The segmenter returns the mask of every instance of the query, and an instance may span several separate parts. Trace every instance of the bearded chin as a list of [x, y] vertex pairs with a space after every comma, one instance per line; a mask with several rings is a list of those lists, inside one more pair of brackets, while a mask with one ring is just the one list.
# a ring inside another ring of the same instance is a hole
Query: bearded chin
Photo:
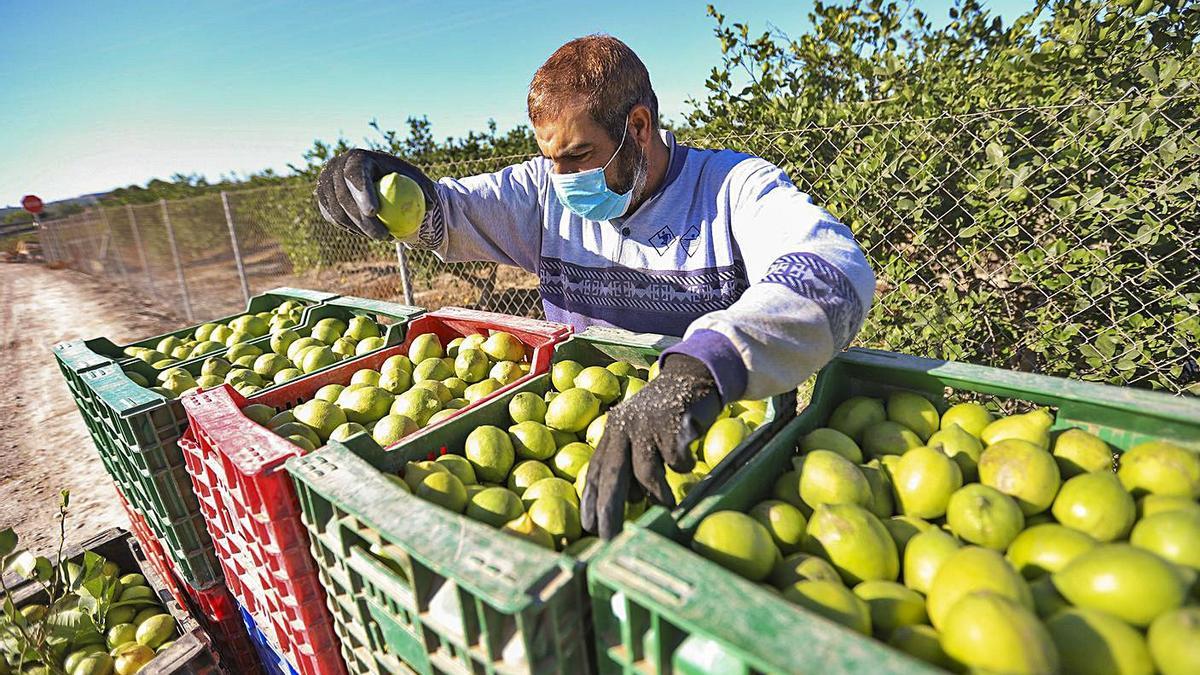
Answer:
[[645, 152], [641, 152], [634, 169], [634, 174], [632, 184], [632, 202], [636, 203], [640, 202], [644, 195], [646, 184], [648, 179], [649, 165], [648, 158]]

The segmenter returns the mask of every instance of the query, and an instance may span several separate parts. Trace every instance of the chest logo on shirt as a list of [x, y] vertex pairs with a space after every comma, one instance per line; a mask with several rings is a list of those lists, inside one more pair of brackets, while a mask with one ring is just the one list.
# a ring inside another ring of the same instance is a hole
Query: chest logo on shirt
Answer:
[[649, 243], [654, 246], [660, 256], [664, 254], [666, 250], [674, 239], [674, 233], [669, 226], [663, 226], [650, 238]]
[[680, 237], [680, 244], [685, 249], [687, 258], [692, 257], [696, 250], [698, 245], [698, 240], [700, 236], [700, 230], [698, 226], [693, 225]]

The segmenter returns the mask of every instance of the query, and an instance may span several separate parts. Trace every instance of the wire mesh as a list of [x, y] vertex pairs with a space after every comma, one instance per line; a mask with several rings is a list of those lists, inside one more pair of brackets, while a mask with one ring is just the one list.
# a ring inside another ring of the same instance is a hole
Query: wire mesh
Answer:
[[[874, 119], [870, 108], [835, 125], [716, 135], [680, 135], [687, 145], [745, 151], [775, 162], [805, 191], [854, 229], [878, 276], [875, 304], [857, 343], [897, 351], [1200, 395], [1200, 230], [1197, 206], [1200, 189], [1200, 97], [1179, 95], [1149, 103], [1142, 97], [920, 118]], [[406, 300], [395, 244], [353, 236], [321, 220], [307, 183], [228, 192], [231, 219], [251, 295], [279, 285], [307, 286], [354, 296]], [[181, 299], [159, 204], [107, 208], [44, 224], [51, 256], [74, 268], [131, 286], [177, 309]], [[167, 202], [196, 319], [233, 312], [244, 303], [220, 194]], [[430, 308], [458, 305], [529, 316], [542, 315], [536, 275], [489, 263], [443, 263], [428, 251], [407, 251], [411, 303]], [[430, 177], [471, 175], [499, 169], [528, 157], [505, 155], [425, 166]], [[1146, 111], [1127, 124], [1129, 109]]]

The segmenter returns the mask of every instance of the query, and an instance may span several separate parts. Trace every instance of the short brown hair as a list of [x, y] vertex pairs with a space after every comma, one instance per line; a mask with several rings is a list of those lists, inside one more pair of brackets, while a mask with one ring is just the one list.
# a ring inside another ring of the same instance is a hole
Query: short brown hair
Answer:
[[592, 119], [616, 141], [624, 132], [627, 116], [635, 105], [641, 104], [649, 108], [654, 128], [658, 128], [658, 101], [650, 83], [648, 71], [642, 61], [625, 43], [610, 35], [596, 34], [574, 39], [558, 48], [536, 72], [530, 85], [527, 100], [529, 118], [533, 124], [561, 113], [564, 107], [578, 100], [583, 100]]

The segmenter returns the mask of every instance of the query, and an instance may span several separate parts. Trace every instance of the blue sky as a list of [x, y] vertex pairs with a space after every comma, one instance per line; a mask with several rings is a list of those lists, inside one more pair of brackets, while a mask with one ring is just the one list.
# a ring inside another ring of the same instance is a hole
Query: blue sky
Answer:
[[[244, 173], [271, 167], [283, 172], [316, 138], [365, 137], [372, 117], [386, 127], [401, 128], [409, 115], [428, 115], [439, 138], [481, 128], [493, 117], [502, 130], [524, 121], [524, 93], [532, 73], [557, 46], [576, 35], [605, 31], [625, 40], [646, 62], [666, 117], [679, 119], [689, 96], [703, 97], [705, 78], [720, 56], [703, 0], [648, 0], [575, 3], [558, 0], [507, 0], [503, 2], [307, 2], [227, 0], [127, 2], [0, 0], [0, 25], [7, 27], [0, 51], [0, 205], [16, 203], [27, 192], [52, 200], [137, 183], [179, 172], [216, 176], [233, 171]], [[810, 0], [717, 1], [730, 20], [748, 21], [755, 32], [773, 24], [792, 35], [805, 31]], [[944, 17], [951, 0], [926, 0], [918, 3], [932, 15]], [[993, 0], [992, 6], [1028, 5], [1024, 0]]]

